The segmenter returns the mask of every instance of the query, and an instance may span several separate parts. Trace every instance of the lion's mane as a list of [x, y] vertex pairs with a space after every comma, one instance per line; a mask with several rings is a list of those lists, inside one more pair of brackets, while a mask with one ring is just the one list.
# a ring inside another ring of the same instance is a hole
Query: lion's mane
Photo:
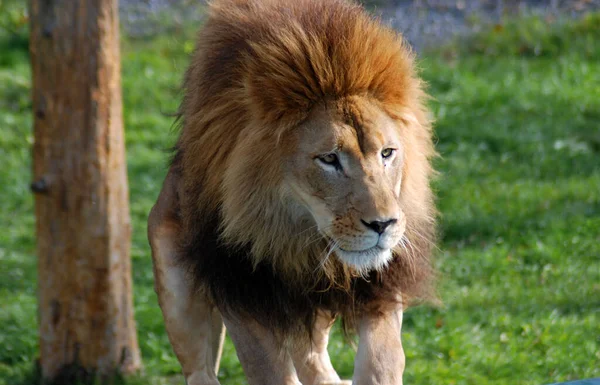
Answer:
[[[344, 316], [347, 322], [362, 312], [378, 312], [405, 298], [429, 296], [432, 271], [429, 258], [434, 236], [434, 207], [429, 182], [432, 171], [429, 160], [434, 153], [430, 125], [424, 105], [426, 97], [414, 68], [413, 56], [397, 33], [382, 25], [359, 6], [343, 0], [214, 0], [209, 7], [209, 16], [198, 37], [198, 44], [184, 80], [184, 98], [180, 110], [182, 129], [173, 161], [173, 169], [182, 181], [178, 193], [183, 232], [181, 236], [182, 262], [187, 264], [193, 281], [222, 311], [250, 315], [267, 326], [285, 333], [305, 331], [313, 324], [316, 309], [326, 309]], [[407, 247], [393, 250], [396, 256], [385, 270], [365, 277], [355, 274], [340, 262], [331, 262], [319, 269], [319, 257], [326, 245], [314, 241], [315, 234], [289, 222], [293, 202], [281, 201], [281, 159], [290, 150], [281, 144], [288, 133], [306, 119], [313, 106], [325, 100], [336, 100], [359, 95], [376, 99], [389, 115], [404, 124], [405, 166], [400, 203], [407, 218]]]

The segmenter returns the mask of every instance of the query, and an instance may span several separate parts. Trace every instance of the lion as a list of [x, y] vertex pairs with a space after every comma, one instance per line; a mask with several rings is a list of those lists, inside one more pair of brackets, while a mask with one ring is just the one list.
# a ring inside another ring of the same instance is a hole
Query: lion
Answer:
[[199, 34], [197, 45], [183, 83], [184, 94], [179, 113], [181, 130], [162, 190], [149, 216], [148, 234], [152, 252], [156, 290], [168, 335], [188, 385], [215, 385], [225, 330], [230, 334], [249, 384], [345, 384], [334, 370], [327, 352], [328, 334], [336, 317], [342, 319], [345, 330], [359, 334], [352, 384], [401, 385], [405, 361], [400, 335], [403, 310], [414, 300], [434, 297], [431, 251], [435, 241], [435, 204], [429, 182], [434, 172], [430, 162], [435, 153], [424, 85], [416, 72], [414, 55], [398, 33], [385, 26], [358, 5], [346, 0], [215, 0], [209, 3], [209, 16]]

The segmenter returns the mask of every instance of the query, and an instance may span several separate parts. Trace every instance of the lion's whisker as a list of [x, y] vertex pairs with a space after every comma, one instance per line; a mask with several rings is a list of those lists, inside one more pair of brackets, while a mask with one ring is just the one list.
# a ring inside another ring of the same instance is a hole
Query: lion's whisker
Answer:
[[[417, 237], [428, 245], [439, 251], [439, 246], [435, 244], [435, 243], [432, 239], [421, 234], [416, 230], [419, 230], [409, 225], [407, 225], [407, 229], [410, 233], [410, 236], [415, 236]], [[406, 234], [404, 236], [408, 237]]]
[[323, 251], [321, 254], [321, 258], [324, 253], [326, 253], [325, 257], [321, 259], [320, 263], [319, 264], [316, 268], [314, 272], [316, 272], [322, 269], [323, 269], [330, 257], [334, 250], [338, 247], [339, 243], [338, 241], [329, 241], [328, 245], [327, 246]]

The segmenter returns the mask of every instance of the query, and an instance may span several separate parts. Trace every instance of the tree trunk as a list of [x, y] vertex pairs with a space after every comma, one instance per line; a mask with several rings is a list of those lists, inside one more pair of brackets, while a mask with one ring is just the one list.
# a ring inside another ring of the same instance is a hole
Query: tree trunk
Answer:
[[30, 0], [31, 35], [30, 43], [33, 83], [33, 99], [35, 143], [33, 147], [34, 181], [31, 188], [36, 194], [36, 216], [39, 281], [40, 364], [43, 378], [50, 380], [112, 375], [117, 371], [128, 374], [141, 366], [133, 313], [131, 271], [129, 248], [131, 232], [123, 130], [117, 0]]

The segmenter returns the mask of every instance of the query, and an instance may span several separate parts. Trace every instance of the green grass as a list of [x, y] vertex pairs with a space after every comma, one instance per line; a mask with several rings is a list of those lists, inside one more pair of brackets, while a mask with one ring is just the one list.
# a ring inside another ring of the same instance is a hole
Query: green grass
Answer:
[[[436, 117], [437, 147], [442, 156], [436, 163], [441, 175], [435, 184], [441, 212], [441, 238], [438, 262], [441, 273], [440, 293], [445, 305], [437, 309], [423, 305], [406, 313], [403, 337], [407, 359], [406, 384], [541, 384], [600, 376], [600, 43], [600, 14], [566, 25], [554, 25], [535, 19], [510, 23], [469, 40], [422, 56], [421, 66], [435, 100], [431, 103]], [[181, 35], [157, 38], [150, 41], [125, 41], [123, 45], [123, 82], [133, 233], [132, 253], [135, 288], [135, 310], [146, 375], [130, 384], [182, 384], [178, 365], [168, 343], [153, 288], [152, 272], [144, 222], [165, 175], [169, 147], [175, 140], [171, 119], [162, 113], [175, 111], [180, 97], [178, 85], [185, 67], [193, 33]], [[35, 383], [34, 363], [37, 353], [36, 298], [36, 270], [33, 199], [27, 188], [30, 182], [32, 129], [27, 41], [22, 34], [0, 32], [0, 177], [1, 183], [0, 238], [0, 385]], [[353, 352], [336, 331], [330, 347], [335, 367], [346, 377], [351, 376]], [[220, 374], [223, 384], [245, 384], [233, 347], [228, 341]]]

